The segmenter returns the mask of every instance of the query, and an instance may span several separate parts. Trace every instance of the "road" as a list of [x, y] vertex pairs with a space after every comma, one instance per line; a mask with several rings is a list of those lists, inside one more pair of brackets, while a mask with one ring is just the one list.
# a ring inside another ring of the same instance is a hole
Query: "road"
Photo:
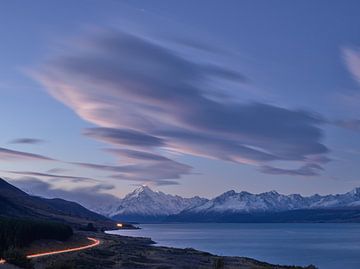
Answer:
[[[90, 237], [86, 238], [91, 241], [91, 243], [83, 246], [73, 248], [69, 248], [60, 250], [45, 252], [38, 253], [27, 255], [28, 260], [29, 259], [46, 256], [59, 254], [64, 253], [73, 252], [88, 249], [96, 246], [100, 244], [101, 242], [101, 241], [95, 238]], [[6, 261], [2, 259], [0, 259], [0, 264], [4, 264]]]
[[100, 244], [100, 240], [94, 238], [88, 237], [87, 239], [93, 242], [89, 244], [84, 246], [72, 248], [68, 248], [66, 249], [39, 253], [27, 255], [27, 258], [31, 259], [34, 258], [45, 256], [53, 255], [70, 252], [78, 251], [94, 247]]

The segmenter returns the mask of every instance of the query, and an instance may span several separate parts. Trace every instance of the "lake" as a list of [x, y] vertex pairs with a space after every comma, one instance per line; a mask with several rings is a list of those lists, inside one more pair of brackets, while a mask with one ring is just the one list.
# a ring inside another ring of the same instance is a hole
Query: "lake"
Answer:
[[249, 257], [275, 264], [298, 265], [306, 265], [313, 264], [322, 269], [360, 269], [360, 224], [249, 224], [217, 223], [188, 223], [186, 224], [142, 224], [140, 230], [127, 230], [109, 231], [108, 233], [130, 236], [150, 237], [161, 246], [182, 247], [180, 248], [190, 247], [220, 255]]

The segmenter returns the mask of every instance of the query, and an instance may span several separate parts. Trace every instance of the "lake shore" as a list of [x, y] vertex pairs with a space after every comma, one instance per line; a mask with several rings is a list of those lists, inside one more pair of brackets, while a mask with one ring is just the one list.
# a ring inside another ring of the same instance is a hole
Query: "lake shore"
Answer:
[[76, 232], [76, 236], [91, 237], [98, 238], [102, 243], [95, 248], [77, 252], [56, 255], [33, 259], [32, 261], [36, 269], [61, 268], [65, 268], [69, 269], [73, 268], [86, 269], [103, 268], [107, 269], [118, 268], [146, 268], [153, 269], [192, 268], [215, 269], [213, 268], [246, 269], [314, 269], [314, 266], [303, 267], [299, 266], [292, 266], [274, 265], [258, 261], [250, 258], [240, 257], [219, 256], [189, 248], [184, 249], [167, 247], [154, 246], [154, 242], [149, 238], [131, 237], [101, 233], [87, 232]]

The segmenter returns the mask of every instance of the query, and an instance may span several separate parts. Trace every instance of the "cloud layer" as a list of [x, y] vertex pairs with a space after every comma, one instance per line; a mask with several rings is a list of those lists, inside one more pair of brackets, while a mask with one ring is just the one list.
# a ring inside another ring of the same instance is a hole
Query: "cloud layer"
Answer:
[[300, 176], [315, 176], [319, 175], [319, 172], [324, 169], [318, 164], [313, 163], [311, 164], [306, 164], [296, 169], [287, 169], [274, 167], [266, 165], [262, 166], [259, 170], [263, 173], [275, 175], [279, 175]]
[[358, 119], [352, 119], [350, 120], [342, 120], [335, 122], [336, 125], [350, 130], [356, 131], [360, 131], [360, 120]]
[[10, 179], [10, 183], [30, 194], [40, 196], [47, 198], [61, 198], [66, 200], [71, 201], [77, 202], [86, 207], [93, 210], [100, 210], [102, 205], [107, 205], [111, 204], [115, 205], [119, 203], [119, 199], [114, 196], [110, 194], [105, 193], [102, 191], [110, 190], [114, 188], [114, 186], [105, 184], [98, 184], [93, 186], [77, 188], [71, 190], [67, 190], [55, 188], [50, 184], [39, 179], [35, 177], [29, 177], [31, 176], [17, 179]]
[[353, 49], [349, 48], [347, 48], [343, 50], [343, 55], [347, 66], [354, 79], [359, 83], [360, 83], [360, 48]]
[[47, 157], [42, 155], [36, 154], [20, 151], [13, 150], [4, 148], [0, 148], [0, 160], [7, 161], [17, 161], [22, 160], [37, 161], [53, 161], [54, 159]]
[[41, 139], [31, 138], [17, 138], [19, 139], [15, 139], [11, 141], [10, 142], [10, 143], [15, 144], [39, 144], [45, 142], [45, 141]]
[[36, 172], [30, 171], [6, 171], [6, 172], [18, 175], [21, 175], [29, 177], [40, 177], [50, 179], [64, 179], [69, 180], [73, 182], [94, 181], [98, 181], [97, 180], [85, 177], [76, 176], [62, 175], [47, 173]]
[[[304, 111], [290, 109], [262, 103], [245, 103], [240, 100], [224, 101], [210, 99], [208, 93], [216, 91], [213, 86], [229, 81], [243, 85], [247, 80], [242, 73], [222, 67], [210, 62], [193, 60], [180, 51], [176, 51], [151, 39], [122, 32], [111, 31], [100, 34], [84, 41], [81, 48], [55, 57], [46, 63], [36, 77], [46, 86], [50, 94], [76, 112], [81, 118], [98, 126], [84, 131], [85, 135], [113, 145], [115, 154], [124, 162], [132, 162], [126, 166], [96, 168], [117, 172], [119, 177], [138, 179], [144, 177], [154, 180], [174, 179], [190, 172], [190, 167], [171, 160], [163, 152], [174, 152], [245, 164], [262, 165], [278, 160], [307, 162], [315, 156], [322, 156], [329, 151], [321, 142], [322, 134], [320, 126], [323, 122], [320, 116]], [[270, 168], [262, 171], [272, 173]]]

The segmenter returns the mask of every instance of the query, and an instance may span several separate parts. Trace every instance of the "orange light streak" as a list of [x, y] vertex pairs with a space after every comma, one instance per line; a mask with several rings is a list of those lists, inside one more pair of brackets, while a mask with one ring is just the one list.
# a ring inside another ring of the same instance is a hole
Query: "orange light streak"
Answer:
[[27, 255], [27, 258], [30, 259], [45, 256], [58, 254], [70, 252], [78, 251], [94, 247], [100, 244], [100, 240], [94, 238], [88, 237], [87, 239], [91, 241], [92, 241], [92, 243], [88, 245], [83, 246], [74, 248], [70, 248], [61, 250], [47, 252], [39, 253], [35, 254]]

